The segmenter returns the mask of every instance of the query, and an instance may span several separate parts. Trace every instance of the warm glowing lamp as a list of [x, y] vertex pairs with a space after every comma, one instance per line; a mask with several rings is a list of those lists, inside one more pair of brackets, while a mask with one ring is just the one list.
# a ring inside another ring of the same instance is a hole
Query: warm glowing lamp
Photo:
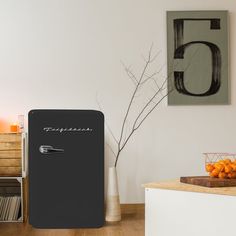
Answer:
[[15, 123], [14, 123], [10, 125], [10, 131], [13, 132], [18, 132], [18, 125]]

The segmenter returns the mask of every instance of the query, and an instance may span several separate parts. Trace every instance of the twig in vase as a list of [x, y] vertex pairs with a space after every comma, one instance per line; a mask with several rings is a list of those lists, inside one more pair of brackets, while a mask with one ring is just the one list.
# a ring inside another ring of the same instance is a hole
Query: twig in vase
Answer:
[[140, 78], [139, 78], [134, 90], [134, 91], [132, 95], [126, 112], [122, 125], [120, 137], [118, 143], [118, 149], [117, 156], [115, 164], [116, 167], [117, 162], [121, 149], [121, 143], [123, 136], [124, 128], [126, 121], [127, 118], [132, 104], [139, 87], [141, 83], [145, 73], [149, 65], [152, 61], [151, 54], [153, 45], [152, 45], [149, 51], [148, 58], [145, 63], [145, 65], [141, 74]]
[[153, 45], [151, 45], [148, 55], [147, 59], [144, 58], [145, 64], [141, 74], [138, 80], [136, 76], [130, 71], [129, 67], [127, 67], [123, 64], [125, 70], [129, 77], [133, 79], [135, 78], [136, 84], [132, 95], [128, 105], [122, 125], [121, 131], [118, 143], [118, 148], [115, 162], [115, 166], [116, 168], [118, 162], [121, 151], [122, 151], [134, 133], [141, 125], [144, 121], [158, 105], [172, 90], [169, 90], [154, 106], [151, 110], [147, 112], [143, 119], [142, 118], [139, 124], [138, 122], [139, 118], [143, 115], [146, 110], [154, 100], [157, 96], [162, 91], [163, 87], [167, 80], [167, 78], [160, 87], [155, 83], [157, 85], [158, 89], [155, 93], [147, 102], [142, 109], [138, 114], [132, 126], [132, 128], [128, 136], [124, 138], [124, 141], [123, 139], [124, 129], [125, 126], [127, 121], [128, 116], [136, 94], [140, 87], [150, 80], [155, 80], [154, 77], [155, 76], [164, 68], [162, 66], [159, 71], [153, 73], [149, 76], [147, 76], [147, 70], [150, 64], [155, 61], [159, 53], [152, 57], [152, 49]]
[[[106, 126], [111, 135], [116, 143], [117, 149], [115, 153], [109, 145], [109, 147], [112, 151], [113, 155], [115, 155], [115, 162], [114, 166], [116, 167], [121, 153], [134, 133], [140, 128], [143, 123], [149, 116], [166, 97], [174, 90], [173, 84], [167, 83], [173, 74], [173, 71], [167, 75], [161, 85], [158, 84], [156, 80], [158, 76], [164, 68], [165, 64], [160, 67], [159, 70], [151, 74], [147, 73], [150, 65], [155, 61], [160, 52], [153, 56], [152, 55], [152, 51], [153, 45], [151, 45], [148, 54], [147, 58], [143, 57], [145, 63], [140, 75], [141, 76], [136, 76], [132, 71], [130, 66], [126, 66], [123, 62], [121, 62], [127, 75], [131, 80], [135, 86], [127, 107], [122, 124], [120, 133], [119, 138], [116, 138], [112, 131], [106, 122]], [[127, 136], [126, 134], [126, 130], [128, 119], [132, 105], [133, 105], [136, 97], [137, 97], [138, 93], [144, 85], [145, 85], [150, 81], [154, 82], [155, 86], [154, 93], [145, 103], [136, 116], [131, 126], [132, 127]], [[185, 72], [189, 66], [188, 64], [186, 69], [185, 67]], [[165, 89], [166, 91], [164, 94], [162, 93]], [[97, 102], [100, 106], [98, 99]], [[194, 55], [197, 53], [195, 51]], [[179, 62], [177, 62], [176, 67]]]

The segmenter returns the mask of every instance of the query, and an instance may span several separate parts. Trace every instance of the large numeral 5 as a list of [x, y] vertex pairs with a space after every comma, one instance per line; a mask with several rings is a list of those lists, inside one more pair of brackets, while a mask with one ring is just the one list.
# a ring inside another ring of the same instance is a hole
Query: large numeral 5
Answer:
[[174, 81], [176, 90], [180, 93], [183, 94], [191, 96], [200, 96], [198, 97], [209, 96], [215, 94], [219, 91], [221, 84], [221, 53], [219, 47], [213, 43], [206, 41], [192, 41], [188, 43], [184, 44], [183, 43], [184, 20], [209, 20], [211, 23], [211, 29], [215, 30], [220, 29], [220, 23], [219, 19], [176, 19], [175, 21], [174, 19], [175, 42], [175, 46], [174, 59], [183, 59], [184, 57], [185, 50], [191, 46], [192, 45], [197, 44], [201, 44], [206, 45], [209, 49], [211, 53], [212, 57], [212, 73], [211, 84], [209, 88], [206, 92], [202, 93], [193, 93], [188, 91], [185, 86], [184, 81], [184, 72], [182, 71], [174, 71]]

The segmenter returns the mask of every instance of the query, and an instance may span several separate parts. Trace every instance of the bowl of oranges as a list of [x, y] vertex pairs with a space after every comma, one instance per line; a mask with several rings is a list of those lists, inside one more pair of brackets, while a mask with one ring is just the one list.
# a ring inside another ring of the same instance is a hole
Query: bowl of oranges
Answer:
[[204, 153], [205, 159], [205, 168], [209, 175], [210, 176], [214, 178], [227, 179], [236, 179], [236, 154], [224, 153]]

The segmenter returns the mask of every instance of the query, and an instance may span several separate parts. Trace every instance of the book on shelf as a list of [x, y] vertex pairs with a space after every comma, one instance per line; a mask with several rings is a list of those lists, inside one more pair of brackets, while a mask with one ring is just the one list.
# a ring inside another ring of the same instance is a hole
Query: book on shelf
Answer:
[[20, 211], [21, 200], [21, 196], [0, 196], [0, 221], [17, 221], [19, 217]]
[[17, 197], [15, 196], [13, 196], [11, 201], [12, 201], [9, 211], [9, 217], [8, 217], [11, 222], [14, 218], [14, 212], [16, 204]]

